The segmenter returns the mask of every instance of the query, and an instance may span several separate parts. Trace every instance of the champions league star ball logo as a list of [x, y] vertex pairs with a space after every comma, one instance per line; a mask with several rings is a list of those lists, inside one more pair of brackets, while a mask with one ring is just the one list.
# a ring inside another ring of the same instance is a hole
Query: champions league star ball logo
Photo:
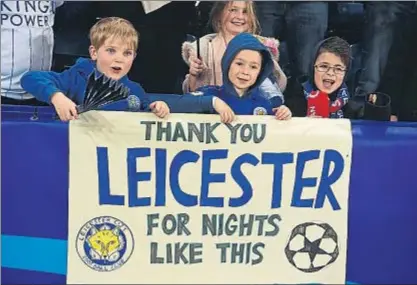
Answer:
[[84, 263], [89, 267], [94, 270], [103, 272], [116, 270], [125, 264], [132, 254], [134, 247], [134, 241], [132, 233], [126, 224], [119, 220], [109, 216], [103, 216], [94, 218], [84, 224], [78, 233], [76, 240], [76, 249], [79, 256]]
[[329, 224], [325, 223], [308, 222], [296, 226], [292, 231], [289, 240], [285, 249], [285, 253], [288, 260], [294, 267], [306, 273], [310, 273], [317, 272], [335, 262], [339, 254], [338, 239], [337, 233], [334, 230]]

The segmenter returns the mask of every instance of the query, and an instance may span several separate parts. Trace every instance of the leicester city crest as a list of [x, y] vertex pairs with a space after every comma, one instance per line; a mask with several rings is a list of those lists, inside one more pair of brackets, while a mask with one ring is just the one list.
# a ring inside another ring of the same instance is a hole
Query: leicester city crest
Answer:
[[261, 107], [256, 107], [253, 112], [254, 115], [267, 115], [268, 113], [266, 109], [267, 108]]
[[133, 95], [129, 95], [127, 98], [128, 105], [129, 111], [140, 111], [141, 103], [141, 101], [137, 96]]
[[101, 216], [92, 219], [83, 225], [79, 231], [76, 240], [76, 249], [78, 254], [81, 259], [87, 266], [96, 271], [105, 272], [116, 270], [125, 264], [133, 253], [134, 245], [134, 241], [132, 233], [128, 226], [123, 222], [113, 217], [107, 216]]

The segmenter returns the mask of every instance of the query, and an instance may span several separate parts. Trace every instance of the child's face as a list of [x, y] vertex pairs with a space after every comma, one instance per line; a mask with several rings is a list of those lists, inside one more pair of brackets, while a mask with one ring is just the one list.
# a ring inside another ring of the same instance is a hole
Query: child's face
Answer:
[[315, 84], [319, 90], [328, 94], [331, 94], [341, 86], [346, 72], [346, 67], [342, 62], [340, 57], [332, 53], [328, 52], [322, 52], [317, 58], [315, 64], [314, 76], [314, 80]]
[[118, 80], [124, 76], [130, 71], [133, 61], [135, 57], [135, 51], [129, 46], [124, 42], [119, 39], [115, 39], [109, 38], [105, 42], [99, 49], [94, 49], [96, 48], [90, 45], [90, 54], [91, 58], [97, 62], [97, 69], [104, 74], [109, 77], [113, 79]]
[[223, 13], [222, 21], [222, 25], [223, 32], [228, 34], [235, 35], [243, 32], [247, 32], [249, 29], [248, 19], [247, 6], [246, 1], [232, 1], [228, 6], [227, 4]]
[[257, 51], [249, 50], [241, 50], [235, 57], [230, 66], [228, 75], [229, 79], [232, 83], [240, 96], [242, 96], [246, 91], [249, 88], [255, 83], [261, 70], [262, 60], [261, 54]]

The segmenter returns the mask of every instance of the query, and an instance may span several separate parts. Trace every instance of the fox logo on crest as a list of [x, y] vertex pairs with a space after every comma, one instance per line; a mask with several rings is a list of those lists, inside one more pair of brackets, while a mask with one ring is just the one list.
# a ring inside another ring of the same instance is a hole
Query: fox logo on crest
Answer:
[[92, 219], [85, 224], [78, 233], [76, 246], [78, 254], [83, 262], [92, 269], [99, 271], [111, 271], [120, 268], [129, 258], [133, 251], [134, 242], [132, 233], [126, 224], [115, 218], [106, 216], [103, 216]]
[[94, 260], [105, 260], [109, 262], [113, 262], [119, 259], [120, 255], [120, 251], [124, 248], [125, 243], [124, 238], [120, 235], [120, 231], [116, 226], [113, 230], [106, 224], [97, 229], [94, 225], [90, 231], [91, 235], [86, 238], [89, 246], [91, 247], [90, 252], [91, 258]]
[[268, 114], [267, 110], [263, 107], [256, 107], [254, 110], [253, 114], [256, 115], [266, 115]]

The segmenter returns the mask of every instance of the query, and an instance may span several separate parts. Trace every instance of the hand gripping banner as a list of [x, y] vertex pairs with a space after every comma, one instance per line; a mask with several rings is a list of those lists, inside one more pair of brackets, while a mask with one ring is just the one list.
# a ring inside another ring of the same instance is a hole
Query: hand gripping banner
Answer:
[[220, 124], [218, 116], [171, 115], [169, 120], [161, 120], [150, 114], [92, 111], [70, 124], [68, 259], [67, 284], [291, 284], [310, 283], [341, 284], [346, 282], [346, 270], [349, 184], [352, 152], [352, 135], [350, 122], [346, 120], [322, 120], [294, 119], [289, 122], [281, 122], [265, 116], [241, 116], [233, 124]]

